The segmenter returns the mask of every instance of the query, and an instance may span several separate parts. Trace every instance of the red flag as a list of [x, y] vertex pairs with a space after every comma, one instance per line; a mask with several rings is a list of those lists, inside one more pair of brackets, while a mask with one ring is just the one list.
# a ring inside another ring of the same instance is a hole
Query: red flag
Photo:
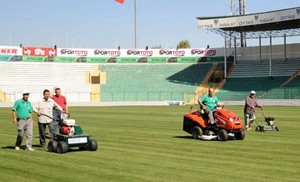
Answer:
[[117, 2], [123, 4], [125, 1], [126, 0], [114, 0]]

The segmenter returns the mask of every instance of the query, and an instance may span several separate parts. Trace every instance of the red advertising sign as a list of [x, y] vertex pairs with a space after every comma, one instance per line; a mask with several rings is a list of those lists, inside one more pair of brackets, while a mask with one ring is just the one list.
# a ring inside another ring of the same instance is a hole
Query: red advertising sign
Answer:
[[17, 49], [11, 48], [0, 48], [0, 54], [3, 55], [16, 55], [18, 51]]
[[16, 46], [0, 46], [0, 55], [20, 55], [21, 53], [21, 48]]
[[39, 56], [52, 57], [57, 55], [57, 53], [56, 49], [52, 48], [38, 47], [23, 47], [23, 48], [22, 52], [23, 56]]

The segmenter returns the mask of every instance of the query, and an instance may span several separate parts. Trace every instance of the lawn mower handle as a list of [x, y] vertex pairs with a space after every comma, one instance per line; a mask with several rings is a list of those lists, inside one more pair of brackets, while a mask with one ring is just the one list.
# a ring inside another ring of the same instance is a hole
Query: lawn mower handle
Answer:
[[46, 114], [42, 113], [40, 114], [44, 116], [45, 116], [51, 119], [55, 119], [54, 118]]
[[[45, 116], [53, 120], [57, 120], [52, 117], [46, 114], [42, 113], [40, 114], [44, 116]], [[70, 114], [68, 113], [63, 113], [68, 115], [68, 119], [70, 116]]]
[[264, 117], [265, 119], [266, 117], [263, 111], [263, 108], [261, 108], [261, 112]]

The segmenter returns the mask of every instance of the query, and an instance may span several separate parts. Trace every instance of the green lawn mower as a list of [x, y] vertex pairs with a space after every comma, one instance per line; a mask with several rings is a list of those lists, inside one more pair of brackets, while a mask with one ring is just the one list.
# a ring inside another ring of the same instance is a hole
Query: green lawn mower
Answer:
[[70, 119], [70, 114], [66, 113], [62, 113], [61, 118], [59, 119], [55, 119], [47, 115], [44, 115], [52, 119], [56, 122], [58, 122], [59, 130], [59, 131], [54, 139], [48, 143], [48, 152], [56, 152], [61, 154], [66, 153], [73, 147], [77, 147], [81, 150], [83, 150], [96, 151], [98, 147], [97, 141], [91, 138], [91, 135], [84, 134], [84, 133], [81, 127], [77, 125], [74, 119]]
[[267, 131], [279, 131], [279, 129], [276, 125], [275, 121], [275, 117], [266, 117], [263, 111], [262, 110], [261, 108], [261, 112], [264, 118], [266, 123], [268, 124], [266, 125], [260, 125], [255, 119], [255, 123], [256, 121], [257, 126], [255, 130], [258, 131], [264, 132]]

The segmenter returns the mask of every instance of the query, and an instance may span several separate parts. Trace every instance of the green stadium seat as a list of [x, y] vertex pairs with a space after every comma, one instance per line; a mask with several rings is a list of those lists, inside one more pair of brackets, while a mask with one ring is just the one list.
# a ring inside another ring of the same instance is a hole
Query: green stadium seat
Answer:
[[251, 90], [256, 90], [258, 98], [269, 99], [280, 99], [293, 98], [297, 96], [297, 89], [300, 88], [300, 79], [298, 78], [293, 80], [284, 87], [296, 87], [292, 89], [284, 88], [279, 88], [290, 76], [300, 69], [300, 64], [299, 60], [289, 60], [285, 61], [281, 60], [273, 60], [272, 63], [272, 70], [271, 68], [272, 77], [270, 77], [269, 60], [264, 60], [260, 62], [256, 60], [257, 61], [241, 61], [237, 63], [235, 67], [224, 86], [217, 94], [221, 99], [226, 100], [244, 100]]
[[268, 94], [268, 91], [274, 88], [279, 88], [281, 84], [285, 82], [289, 77], [290, 76], [282, 76], [278, 77], [255, 77], [233, 78], [228, 78], [227, 82], [225, 84], [222, 88], [217, 94], [220, 100], [242, 100], [246, 98], [251, 90], [255, 90], [257, 92], [257, 96], [261, 98], [266, 98], [265, 95]]
[[184, 93], [194, 93], [196, 89], [202, 81], [211, 67], [213, 63], [201, 63], [197, 64], [185, 63], [173, 63], [165, 64], [167, 63], [159, 64], [154, 63], [148, 64], [140, 64], [100, 64], [99, 68], [102, 72], [106, 72], [106, 84], [101, 86], [101, 101], [148, 101], [184, 100]]

